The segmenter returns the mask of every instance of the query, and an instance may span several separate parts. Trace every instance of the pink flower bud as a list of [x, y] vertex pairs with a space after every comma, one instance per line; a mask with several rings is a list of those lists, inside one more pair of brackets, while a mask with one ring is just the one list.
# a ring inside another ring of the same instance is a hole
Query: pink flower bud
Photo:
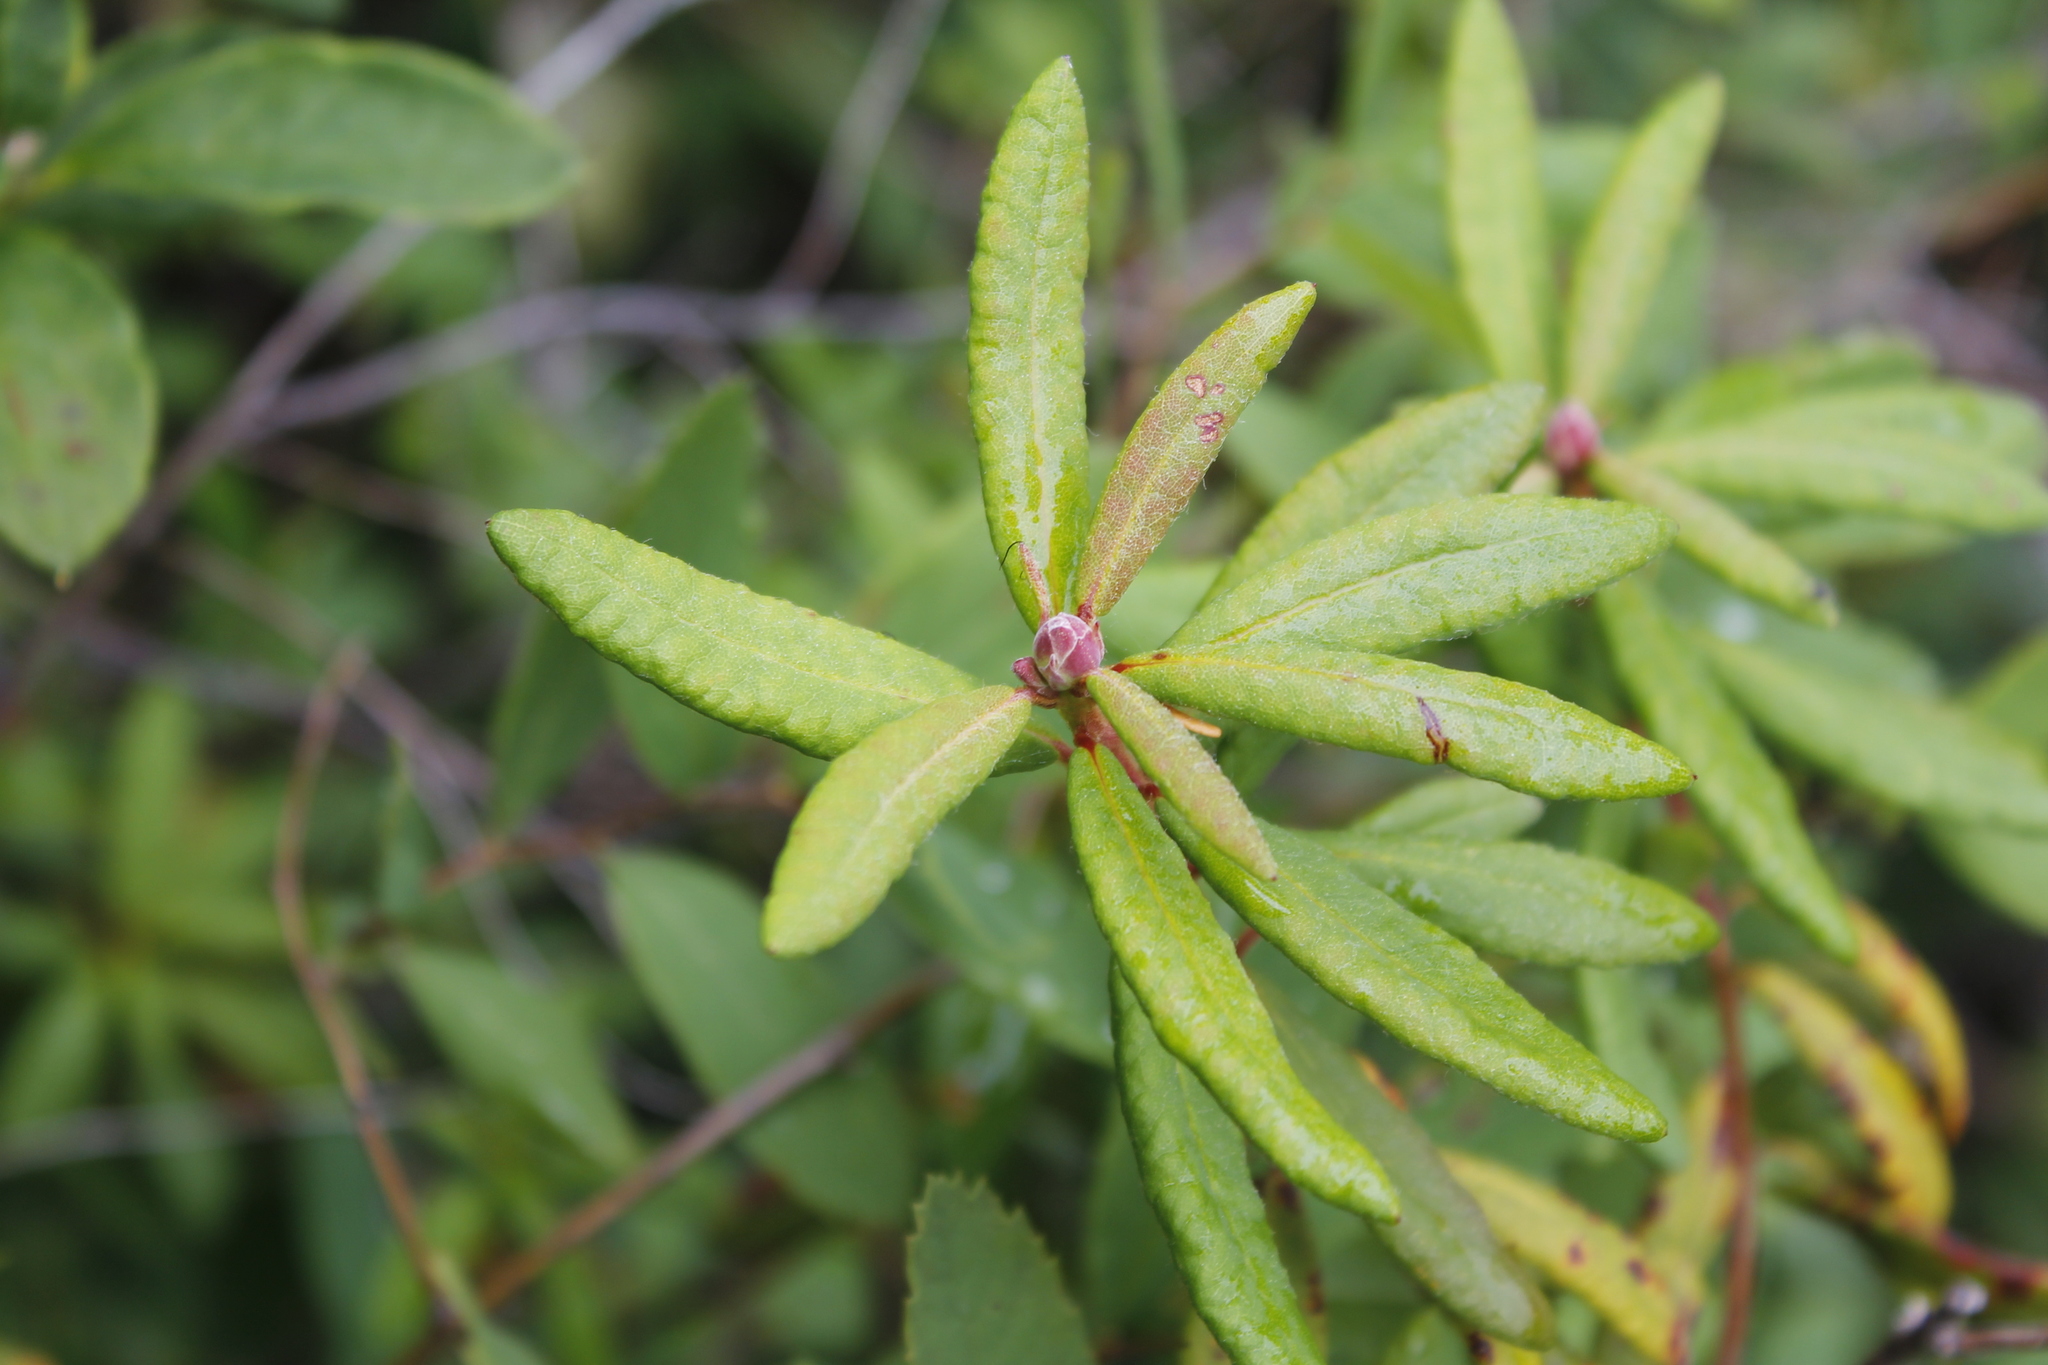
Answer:
[[1067, 613], [1057, 613], [1045, 619], [1034, 640], [1033, 658], [1049, 689], [1054, 692], [1065, 692], [1079, 679], [1099, 668], [1105, 652], [1099, 628], [1093, 621]]
[[1577, 472], [1601, 450], [1601, 431], [1595, 418], [1585, 406], [1576, 400], [1570, 400], [1559, 406], [1550, 418], [1544, 440], [1544, 453], [1560, 474], [1568, 477]]

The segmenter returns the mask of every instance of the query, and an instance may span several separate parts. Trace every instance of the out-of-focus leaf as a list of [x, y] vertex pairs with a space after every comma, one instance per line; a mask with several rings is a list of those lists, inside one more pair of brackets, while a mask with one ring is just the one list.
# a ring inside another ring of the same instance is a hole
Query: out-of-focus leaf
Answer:
[[499, 1324], [481, 1306], [472, 1287], [455, 1258], [437, 1249], [432, 1256], [433, 1273], [437, 1289], [447, 1300], [464, 1332], [464, 1337], [459, 1353], [460, 1365], [546, 1365], [545, 1359], [521, 1337]]
[[1199, 1080], [1163, 1045], [1135, 991], [1120, 970], [1113, 973], [1112, 989], [1117, 1061], [1123, 1105], [1144, 1183], [1201, 1318], [1238, 1365], [1314, 1365], [1320, 1359], [1312, 1332], [1281, 1259], [1249, 1171], [1242, 1135]]
[[1273, 883], [1259, 880], [1200, 838], [1168, 808], [1161, 817], [1211, 884], [1242, 917], [1332, 995], [1371, 1017], [1412, 1047], [1478, 1077], [1513, 1098], [1585, 1128], [1634, 1141], [1651, 1141], [1663, 1135], [1664, 1122], [1649, 1103], [1511, 988], [1466, 945], [1352, 875], [1345, 864], [1308, 837], [1273, 825], [1265, 829], [1283, 872]]
[[0, 231], [0, 386], [9, 398], [0, 409], [0, 533], [23, 555], [64, 578], [99, 551], [130, 513], [143, 493], [153, 453], [157, 415], [155, 382], [131, 305], [98, 267], [58, 235], [18, 224]]
[[1259, 875], [1270, 878], [1279, 874], [1258, 825], [1235, 788], [1205, 749], [1163, 704], [1113, 670], [1100, 670], [1088, 679], [1089, 692], [1161, 792], [1204, 837]]
[[762, 919], [763, 945], [776, 956], [807, 956], [841, 941], [864, 921], [910, 864], [919, 844], [989, 773], [1021, 731], [1033, 706], [1028, 692], [997, 686], [940, 698], [911, 715], [881, 727], [835, 761], [804, 801], [777, 864]]
[[1537, 821], [1544, 812], [1543, 800], [1486, 781], [1458, 776], [1449, 776], [1418, 783], [1359, 817], [1345, 831], [1350, 834], [1375, 838], [1403, 837], [1492, 841], [1512, 839]]
[[[1641, 999], [1639, 975], [1624, 968], [1586, 968], [1575, 972], [1576, 994], [1589, 1044], [1604, 1063], [1638, 1089], [1663, 1114], [1674, 1120], [1680, 1114], [1678, 1086], [1661, 1054], [1656, 1050]], [[1674, 1127], [1652, 1149], [1652, 1155], [1668, 1166], [1676, 1164], [1688, 1156], [1687, 1134]]]
[[1007, 1209], [984, 1187], [948, 1175], [931, 1178], [915, 1211], [916, 1228], [908, 1245], [909, 1296], [905, 1308], [905, 1335], [909, 1355], [921, 1365], [1086, 1365], [1093, 1360], [1078, 1312], [1065, 1293], [1057, 1264], [1022, 1214]]
[[1854, 955], [1854, 936], [1840, 898], [1800, 824], [1790, 790], [1710, 674], [1643, 583], [1631, 579], [1602, 590], [1595, 602], [1619, 674], [1654, 736], [1684, 757], [1699, 776], [1688, 795], [1770, 900], [1800, 925], [1821, 947], [1846, 961]]
[[1431, 503], [1490, 492], [1503, 480], [1536, 436], [1544, 391], [1531, 383], [1500, 383], [1460, 393], [1409, 410], [1322, 460], [1301, 479], [1252, 530], [1202, 600], [1213, 601], [1269, 565], [1350, 524]]
[[1578, 250], [1566, 314], [1564, 350], [1565, 392], [1596, 412], [1604, 411], [1614, 381], [1628, 360], [1665, 269], [1674, 240], [1704, 170], [1721, 118], [1725, 95], [1719, 77], [1708, 75], [1696, 79], [1664, 99], [1646, 118], [1628, 145]]
[[1685, 1160], [1659, 1183], [1650, 1212], [1639, 1234], [1653, 1264], [1664, 1274], [1679, 1298], [1683, 1315], [1695, 1319], [1707, 1292], [1705, 1276], [1732, 1217], [1740, 1191], [1729, 1145], [1721, 1133], [1726, 1086], [1721, 1075], [1712, 1073], [1697, 1084], [1685, 1108]]
[[[698, 1080], [713, 1096], [728, 1096], [836, 1022], [843, 1005], [818, 963], [772, 959], [760, 944], [757, 895], [722, 871], [683, 858], [654, 853], [614, 853], [605, 864], [610, 901], [626, 962]], [[742, 1132], [739, 1144], [807, 1204], [829, 1215], [877, 1225], [901, 1224], [912, 1198], [914, 1174], [911, 1119], [884, 1072], [858, 1066], [813, 1083]]]
[[988, 174], [970, 279], [970, 404], [980, 449], [982, 484], [990, 535], [1020, 612], [1035, 627], [1040, 609], [1023, 563], [1027, 552], [1044, 575], [1055, 603], [1063, 602], [1080, 541], [1088, 491], [1083, 284], [1088, 272], [1088, 138], [1082, 99], [1069, 58], [1061, 57], [1039, 77], [1012, 114]]
[[9, 130], [47, 127], [69, 94], [85, 77], [90, 54], [91, 20], [82, 0], [7, 0], [0, 4], [0, 127]]
[[1364, 1216], [1388, 1220], [1398, 1215], [1395, 1196], [1375, 1158], [1332, 1120], [1295, 1077], [1229, 939], [1190, 876], [1187, 864], [1119, 763], [1096, 748], [1077, 749], [1070, 767], [1069, 803], [1076, 845], [1098, 918], [1124, 973], [1167, 1049], [1193, 1068], [1245, 1132], [1303, 1189]]
[[1683, 960], [1705, 950], [1719, 937], [1712, 920], [1686, 897], [1599, 859], [1583, 857], [1543, 844], [1361, 834], [1356, 827], [1325, 841], [1356, 875], [1477, 948], [1528, 961], [1560, 966], [1611, 966]]
[[1384, 656], [1293, 645], [1199, 646], [1183, 651], [1160, 651], [1126, 661], [1125, 675], [1168, 704], [1215, 713], [1315, 740], [1451, 767], [1511, 788], [1547, 797], [1608, 800], [1673, 793], [1686, 788], [1693, 775], [1677, 758], [1658, 745], [1537, 689], [1479, 674]]
[[1784, 967], [1761, 962], [1747, 969], [1744, 979], [1747, 990], [1765, 1004], [1790, 1037], [1806, 1064], [1836, 1096], [1871, 1152], [1874, 1178], [1889, 1218], [1906, 1231], [1931, 1234], [1945, 1225], [1951, 1205], [1952, 1185], [1946, 1150], [1936, 1121], [1909, 1076], [1840, 1004]]
[[1959, 1024], [1946, 992], [1924, 962], [1910, 951], [1870, 909], [1853, 899], [1846, 902], [1857, 933], [1858, 953], [1852, 969], [1873, 991], [1898, 1032], [1893, 1044], [1931, 1089], [1935, 1108], [1950, 1142], [1959, 1137], [1968, 1118], [1971, 1100], [1968, 1061]]
[[746, 741], [745, 735], [684, 704], [654, 684], [600, 658], [596, 661], [601, 672], [611, 717], [617, 720], [637, 761], [662, 787], [675, 794], [687, 794], [725, 769]]
[[584, 1027], [558, 995], [513, 979], [492, 961], [470, 954], [412, 944], [396, 954], [395, 965], [413, 1004], [454, 1067], [478, 1087], [523, 1101], [603, 1167], [620, 1168], [634, 1159], [637, 1142], [621, 1106], [607, 1084], [604, 1067]]
[[1931, 844], [1945, 862], [1976, 894], [2031, 927], [2048, 932], [2048, 835], [2010, 831], [1986, 825], [1936, 820], [1926, 826]]
[[1803, 341], [1773, 353], [1749, 357], [1712, 371], [1664, 402], [1651, 424], [1651, 434], [1658, 437], [1740, 422], [1805, 398], [1898, 385], [1917, 387], [1933, 373], [1933, 357], [1918, 337], [1903, 331], [1860, 330], [1817, 341]]
[[1214, 458], [1231, 423], [1258, 392], [1267, 374], [1286, 352], [1315, 298], [1315, 289], [1304, 282], [1252, 301], [1217, 328], [1163, 383], [1132, 428], [1098, 502], [1069, 595], [1069, 605], [1099, 618], [1110, 610], [1184, 508]]
[[1771, 429], [1789, 434], [1835, 435], [1849, 429], [1881, 441], [1892, 435], [1931, 438], [1984, 455], [2018, 470], [2039, 473], [2048, 461], [2048, 429], [2036, 404], [2018, 396], [1962, 383], [1931, 382], [1870, 387], [1808, 398], [1764, 414]]
[[216, 972], [182, 974], [171, 981], [176, 1007], [192, 1038], [253, 1082], [278, 1089], [333, 1083], [334, 1071], [329, 1052], [303, 999], [281, 983], [252, 984]]
[[1335, 250], [1364, 271], [1386, 297], [1452, 349], [1484, 354], [1484, 347], [1460, 292], [1441, 272], [1416, 259], [1385, 234], [1353, 217], [1335, 220], [1330, 227], [1330, 241]]
[[1547, 382], [1555, 289], [1545, 206], [1538, 178], [1535, 115], [1515, 36], [1498, 0], [1463, 0], [1454, 21], [1444, 88], [1447, 213], [1450, 239], [1463, 299], [1478, 328], [1497, 378]]
[[2048, 748], [2048, 630], [2041, 631], [2012, 650], [1970, 692], [1967, 699], [1972, 710], [1997, 727], [2040, 748]]
[[1505, 1166], [1463, 1153], [1445, 1150], [1443, 1158], [1456, 1178], [1473, 1194], [1498, 1235], [1517, 1254], [1552, 1281], [1585, 1300], [1635, 1349], [1659, 1365], [1680, 1365], [1689, 1350], [1689, 1324], [1681, 1318], [1676, 1296], [1650, 1264], [1647, 1250], [1631, 1235], [1550, 1187]]
[[1156, 648], [1191, 616], [1218, 572], [1219, 562], [1213, 559], [1174, 560], [1154, 557], [1136, 577], [1112, 613], [1100, 623], [1111, 652]]
[[608, 708], [603, 661], [552, 614], [542, 613], [530, 619], [492, 715], [490, 738], [493, 764], [492, 819], [500, 830], [519, 824], [567, 777], [606, 723]]
[[1676, 547], [1733, 587], [1800, 618], [1822, 626], [1834, 626], [1840, 615], [1832, 588], [1811, 573], [1778, 544], [1759, 533], [1718, 501], [1650, 467], [1619, 456], [1594, 460], [1588, 467], [1589, 478], [1603, 493], [1661, 510], [1677, 524]]
[[618, 523], [626, 533], [659, 551], [686, 560], [700, 571], [734, 581], [746, 581], [758, 566], [762, 518], [755, 487], [766, 441], [749, 382], [732, 378], [709, 390], [670, 436], [657, 461], [631, 496]]
[[39, 995], [13, 1026], [0, 1074], [0, 1126], [12, 1125], [85, 1106], [94, 1096], [101, 1079], [108, 1029], [107, 1006], [98, 982], [91, 970], [81, 967], [68, 972]]
[[149, 1154], [150, 1166], [179, 1215], [195, 1228], [208, 1229], [218, 1225], [232, 1198], [236, 1171], [227, 1151], [225, 1126], [212, 1106], [181, 1040], [174, 1006], [163, 974], [150, 964], [134, 964], [107, 979], [108, 991], [127, 1043], [130, 1079], [136, 1098], [145, 1105], [178, 1106], [195, 1111], [185, 1144], [166, 1146]]
[[1645, 564], [1669, 546], [1676, 529], [1662, 513], [1622, 502], [1493, 494], [1412, 508], [1340, 530], [1269, 565], [1203, 609], [1167, 642], [1169, 646], [1297, 643], [1387, 653], [1504, 624], [1552, 603], [1583, 596]]
[[531, 217], [567, 190], [576, 169], [575, 153], [559, 130], [520, 103], [506, 87], [474, 68], [419, 46], [295, 34], [236, 42], [142, 81], [101, 107], [71, 135], [44, 177], [53, 186], [78, 183], [137, 194], [203, 199], [248, 211], [277, 214], [322, 207], [453, 222], [495, 224]]
[[1242, 413], [1223, 446], [1222, 458], [1255, 494], [1269, 505], [1279, 502], [1321, 461], [1346, 444], [1354, 432], [1320, 397], [1269, 384]]
[[1381, 1091], [1360, 1060], [1316, 1030], [1281, 992], [1261, 982], [1260, 991], [1291, 1063], [1312, 1093], [1336, 1119], [1380, 1157], [1402, 1198], [1402, 1219], [1395, 1224], [1371, 1224], [1375, 1233], [1435, 1296], [1480, 1329], [1527, 1345], [1547, 1345], [1552, 1327], [1549, 1304], [1507, 1255], [1469, 1194], [1453, 1178], [1420, 1125]]
[[1096, 1142], [1085, 1199], [1082, 1262], [1085, 1306], [1094, 1335], [1138, 1336], [1166, 1329], [1179, 1308], [1180, 1281], [1170, 1245], [1149, 1200], [1121, 1104], [1110, 1105]]

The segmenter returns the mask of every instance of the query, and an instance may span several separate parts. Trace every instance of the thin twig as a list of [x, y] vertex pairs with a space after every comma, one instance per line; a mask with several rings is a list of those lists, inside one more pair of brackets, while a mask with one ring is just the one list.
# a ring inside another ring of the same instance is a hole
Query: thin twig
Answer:
[[564, 38], [553, 50], [520, 76], [514, 85], [530, 106], [542, 112], [553, 112], [611, 66], [628, 48], [664, 18], [701, 2], [697, 0], [614, 0]]
[[1759, 1238], [1758, 1207], [1758, 1167], [1752, 1111], [1740, 1025], [1740, 986], [1728, 930], [1730, 915], [1726, 904], [1708, 887], [1695, 896], [1721, 924], [1722, 936], [1707, 956], [1723, 1048], [1724, 1098], [1720, 1138], [1728, 1152], [1736, 1183], [1725, 1284], [1723, 1324], [1715, 1358], [1716, 1365], [1741, 1365], [1754, 1297]]

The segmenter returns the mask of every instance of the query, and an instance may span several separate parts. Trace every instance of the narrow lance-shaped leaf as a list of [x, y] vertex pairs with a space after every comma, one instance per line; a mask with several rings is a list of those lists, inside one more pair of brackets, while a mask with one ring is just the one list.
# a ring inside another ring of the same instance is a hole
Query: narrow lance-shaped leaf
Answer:
[[1005, 1208], [987, 1188], [950, 1175], [930, 1179], [915, 1212], [916, 1227], [907, 1247], [909, 1295], [905, 1305], [905, 1337], [909, 1356], [921, 1365], [1091, 1365], [1093, 1358], [1079, 1315], [1061, 1284], [1058, 1266], [1023, 1215]]
[[1278, 869], [1257, 824], [1239, 793], [1214, 760], [1171, 711], [1145, 691], [1112, 670], [1099, 670], [1087, 679], [1089, 693], [1160, 790], [1203, 836], [1264, 877], [1278, 876]]
[[1952, 1141], [1960, 1136], [1969, 1115], [1971, 1096], [1969, 1070], [1960, 1025], [1945, 990], [1923, 961], [1907, 948], [1877, 915], [1854, 899], [1846, 901], [1857, 934], [1858, 952], [1853, 968], [1857, 976], [1875, 993], [1886, 1014], [1909, 1042], [1903, 1051], [1930, 1088], [1946, 1136]]
[[1609, 800], [1668, 794], [1687, 788], [1693, 774], [1676, 757], [1654, 743], [1537, 689], [1480, 674], [1383, 656], [1292, 645], [1260, 645], [1161, 651], [1127, 660], [1124, 675], [1171, 705], [1207, 711], [1315, 740], [1452, 767], [1515, 789], [1548, 797]]
[[1874, 1180], [1882, 1194], [1885, 1213], [1904, 1231], [1929, 1235], [1946, 1225], [1953, 1190], [1946, 1150], [1934, 1118], [1903, 1068], [1834, 1000], [1787, 969], [1772, 963], [1759, 963], [1745, 971], [1744, 986], [1770, 1009], [1806, 1063], [1843, 1105], [1855, 1129], [1872, 1154]]
[[1641, 324], [1664, 274], [1674, 240], [1703, 173], [1721, 118], [1725, 92], [1718, 76], [1699, 77], [1668, 97], [1646, 118], [1624, 152], [1579, 247], [1565, 323], [1565, 393], [1596, 412], [1602, 411], [1608, 392], [1635, 347]]
[[1667, 516], [1623, 502], [1492, 494], [1410, 509], [1342, 529], [1268, 566], [1202, 610], [1168, 641], [1169, 646], [1290, 642], [1387, 653], [1504, 624], [1554, 602], [1581, 597], [1645, 564], [1669, 546], [1676, 530]]
[[1391, 1220], [1399, 1215], [1396, 1197], [1377, 1161], [1320, 1107], [1295, 1076], [1227, 936], [1189, 874], [1187, 864], [1117, 760], [1094, 747], [1077, 750], [1070, 765], [1069, 803], [1076, 845], [1104, 934], [1165, 1047], [1196, 1072], [1238, 1124], [1302, 1189], [1366, 1217]]
[[1642, 582], [1633, 578], [1604, 589], [1595, 601], [1618, 674], [1644, 717], [1650, 733], [1685, 757], [1700, 777], [1688, 794], [1717, 835], [1727, 844], [1766, 896], [1805, 930], [1822, 948], [1846, 960], [1854, 955], [1854, 937], [1840, 898], [1801, 826], [1789, 787], [1694, 652]]
[[1454, 22], [1444, 89], [1447, 210], [1450, 240], [1463, 298], [1484, 340], [1486, 353], [1498, 378], [1546, 382], [1549, 374], [1547, 357], [1555, 294], [1545, 207], [1538, 178], [1535, 114], [1515, 35], [1498, 0], [1463, 0]]
[[1800, 618], [1822, 626], [1835, 626], [1840, 615], [1832, 588], [1810, 572], [1777, 543], [1759, 533], [1720, 502], [1652, 468], [1624, 458], [1611, 456], [1593, 460], [1586, 468], [1591, 481], [1602, 493], [1659, 509], [1677, 524], [1676, 547], [1734, 588]]
[[1469, 390], [1410, 409], [1324, 459], [1297, 482], [1252, 530], [1202, 599], [1205, 606], [1268, 565], [1352, 523], [1416, 506], [1493, 491], [1508, 474], [1536, 436], [1544, 395], [1541, 385], [1510, 382]]
[[[1576, 992], [1589, 1043], [1602, 1061], [1642, 1092], [1666, 1115], [1679, 1114], [1679, 1087], [1655, 1046], [1642, 1005], [1639, 975], [1625, 969], [1588, 967], [1575, 972]], [[1672, 1131], [1654, 1147], [1651, 1154], [1668, 1166], [1681, 1163], [1687, 1154], [1686, 1134]]]
[[1540, 819], [1546, 807], [1541, 799], [1485, 781], [1456, 775], [1420, 782], [1357, 818], [1345, 831], [1347, 835], [1378, 838], [1410, 837], [1491, 842], [1512, 839]]
[[835, 761], [804, 801], [776, 866], [762, 921], [763, 944], [777, 956], [807, 955], [835, 944], [860, 925], [909, 866], [918, 846], [941, 820], [984, 781], [1023, 728], [1033, 703], [1023, 690], [994, 686], [937, 700], [909, 716], [881, 727]]
[[1238, 1365], [1318, 1365], [1320, 1358], [1309, 1323], [1295, 1294], [1249, 1172], [1242, 1135], [1197, 1078], [1161, 1043], [1143, 1006], [1121, 971], [1112, 971], [1113, 1015], [1122, 1102], [1145, 1188], [1171, 1241], [1174, 1257], [1202, 1319]]
[[1504, 982], [1467, 946], [1352, 875], [1343, 863], [1307, 836], [1269, 824], [1265, 832], [1282, 869], [1278, 881], [1264, 882], [1208, 844], [1169, 808], [1161, 818], [1218, 893], [1249, 923], [1335, 997], [1372, 1017], [1402, 1042], [1484, 1080], [1510, 1097], [1592, 1130], [1634, 1141], [1652, 1141], [1664, 1133], [1664, 1122], [1654, 1107]]
[[1163, 383], [1131, 430], [1096, 507], [1067, 602], [1099, 620], [1113, 606], [1178, 517], [1220, 449], [1229, 428], [1260, 389], [1267, 374], [1285, 354], [1316, 296], [1313, 285], [1300, 283], [1248, 303], [1213, 332]]
[[1653, 1263], [1677, 1293], [1683, 1315], [1695, 1319], [1705, 1295], [1705, 1269], [1711, 1264], [1737, 1204], [1739, 1184], [1729, 1144], [1721, 1139], [1726, 1088], [1724, 1075], [1716, 1073], [1704, 1077], [1695, 1087], [1685, 1109], [1686, 1154], [1683, 1165], [1659, 1182], [1651, 1211], [1639, 1233]]

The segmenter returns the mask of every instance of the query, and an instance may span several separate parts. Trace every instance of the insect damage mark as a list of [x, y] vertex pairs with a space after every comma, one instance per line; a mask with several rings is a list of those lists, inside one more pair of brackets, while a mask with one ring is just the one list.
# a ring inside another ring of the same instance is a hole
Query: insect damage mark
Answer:
[[1441, 720], [1426, 700], [1418, 695], [1416, 699], [1425, 727], [1425, 735], [1431, 746], [1432, 762], [1440, 764], [1446, 762], [1451, 748], [1451, 741], [1444, 729]]

